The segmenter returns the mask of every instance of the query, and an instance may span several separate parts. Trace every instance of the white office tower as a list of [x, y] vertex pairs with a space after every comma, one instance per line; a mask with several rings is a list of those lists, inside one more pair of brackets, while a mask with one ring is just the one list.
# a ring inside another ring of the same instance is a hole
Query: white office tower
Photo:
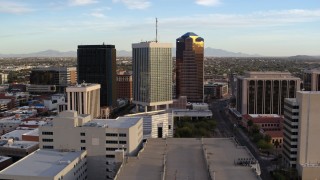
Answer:
[[167, 109], [169, 104], [172, 104], [172, 54], [171, 49], [172, 45], [169, 43], [145, 42], [140, 43], [132, 44], [133, 52], [132, 56], [133, 68], [133, 102], [139, 106], [144, 106], [146, 112], [148, 109], [155, 110], [162, 108], [161, 106], [165, 106]]
[[96, 118], [100, 117], [100, 84], [93, 84], [81, 83], [83, 84], [78, 84], [74, 86], [70, 86], [66, 88], [67, 95], [68, 101], [68, 110], [71, 110], [76, 111], [80, 114], [89, 114], [93, 117], [91, 118]]

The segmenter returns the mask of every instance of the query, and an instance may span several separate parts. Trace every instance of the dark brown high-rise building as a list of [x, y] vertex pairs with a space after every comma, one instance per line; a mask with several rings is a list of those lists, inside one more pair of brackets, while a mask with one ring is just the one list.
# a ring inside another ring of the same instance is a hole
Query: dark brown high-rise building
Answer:
[[204, 92], [203, 86], [204, 66], [204, 39], [200, 37], [194, 33], [188, 32], [176, 40], [176, 90], [177, 98], [180, 96], [187, 96], [188, 101], [193, 102], [203, 102]]
[[81, 83], [84, 81], [87, 83], [97, 83], [101, 85], [100, 94], [100, 104], [102, 107], [105, 106], [111, 107], [116, 105], [116, 85], [117, 87], [116, 80], [116, 50], [114, 45], [79, 45], [77, 53], [78, 82]]

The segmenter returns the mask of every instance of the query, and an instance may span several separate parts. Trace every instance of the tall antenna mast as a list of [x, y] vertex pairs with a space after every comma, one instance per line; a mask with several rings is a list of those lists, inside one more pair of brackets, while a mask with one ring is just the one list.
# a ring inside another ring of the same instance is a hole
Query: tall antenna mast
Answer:
[[158, 21], [156, 17], [156, 43], [158, 42], [158, 38], [157, 40], [158, 34]]

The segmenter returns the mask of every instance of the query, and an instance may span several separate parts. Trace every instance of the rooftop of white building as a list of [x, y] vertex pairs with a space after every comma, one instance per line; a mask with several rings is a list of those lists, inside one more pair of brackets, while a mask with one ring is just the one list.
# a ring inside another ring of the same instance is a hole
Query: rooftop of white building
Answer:
[[5, 134], [1, 136], [1, 139], [8, 139], [12, 138], [16, 140], [20, 140], [22, 139], [22, 135], [31, 132], [29, 131], [33, 131], [33, 129], [24, 130], [22, 129], [18, 129], [20, 130], [15, 130]]
[[0, 142], [0, 146], [2, 147], [13, 148], [24, 149], [28, 149], [32, 147], [36, 146], [40, 143], [39, 142], [27, 141], [14, 141], [8, 140], [10, 141], [5, 142], [5, 140], [3, 140]]
[[80, 157], [82, 153], [81, 151], [75, 152], [63, 152], [52, 150], [44, 150], [40, 149], [12, 165], [0, 172], [0, 176], [3, 175], [29, 176], [49, 177], [53, 177], [56, 175], [69, 165], [69, 163]]
[[177, 110], [173, 110], [172, 113], [174, 117], [186, 117], [184, 116], [193, 117], [211, 117], [212, 115], [212, 111], [210, 110], [197, 110], [181, 109], [175, 109]]
[[117, 128], [129, 128], [132, 126], [133, 126], [138, 123], [138, 121], [142, 118], [136, 117], [120, 117], [116, 119], [94, 119], [84, 124], [83, 126], [88, 127], [100, 127]]

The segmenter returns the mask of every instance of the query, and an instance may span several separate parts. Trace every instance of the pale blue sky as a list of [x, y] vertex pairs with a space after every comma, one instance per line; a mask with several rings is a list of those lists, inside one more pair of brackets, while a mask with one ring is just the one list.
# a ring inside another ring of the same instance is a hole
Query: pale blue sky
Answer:
[[187, 32], [194, 32], [204, 38], [206, 47], [218, 48], [231, 51], [270, 56], [283, 56], [300, 54], [313, 55], [320, 55], [320, 0], [314, 0], [24, 0], [0, 0], [0, 54], [37, 52], [49, 49], [64, 51], [75, 51], [78, 44], [99, 44], [103, 43], [116, 45], [117, 50], [130, 50], [133, 43], [155, 39], [155, 17], [159, 18], [159, 42], [171, 42], [175, 47], [175, 39]]

